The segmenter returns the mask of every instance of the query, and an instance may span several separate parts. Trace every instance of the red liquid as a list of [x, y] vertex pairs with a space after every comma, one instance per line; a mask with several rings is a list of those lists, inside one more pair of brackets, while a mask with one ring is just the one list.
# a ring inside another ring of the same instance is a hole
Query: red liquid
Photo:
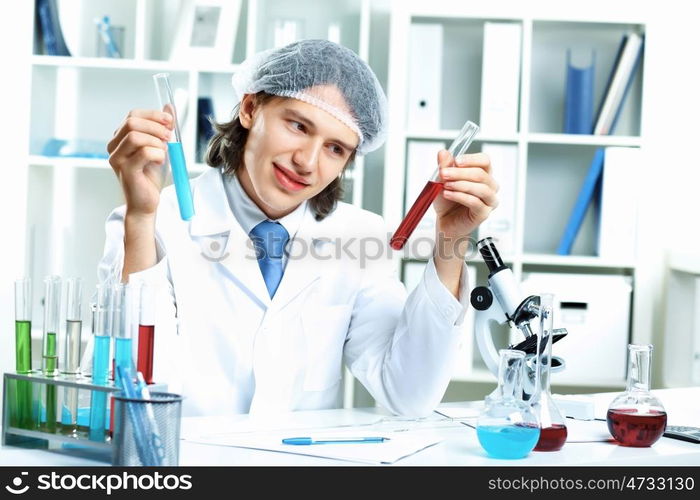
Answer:
[[438, 182], [428, 181], [424, 188], [395, 232], [390, 241], [390, 246], [395, 250], [401, 250], [423, 217], [425, 213], [443, 188], [443, 184]]
[[636, 409], [631, 408], [627, 409], [619, 409], [609, 410], [607, 414], [607, 423], [609, 431], [618, 443], [624, 446], [639, 447], [646, 447], [650, 446], [658, 440], [663, 434], [665, 430], [667, 421], [667, 414], [661, 411], [651, 410], [647, 413], [643, 414], [638, 413]]
[[108, 434], [110, 438], [113, 436], [114, 422], [114, 398], [110, 398], [110, 422]]
[[540, 437], [534, 449], [536, 451], [557, 451], [561, 449], [566, 441], [567, 437], [567, 429], [565, 425], [559, 424], [558, 424], [545, 428], [540, 429]]
[[137, 370], [143, 374], [146, 384], [153, 384], [153, 370], [154, 340], [154, 325], [139, 325], [138, 353], [137, 362]]

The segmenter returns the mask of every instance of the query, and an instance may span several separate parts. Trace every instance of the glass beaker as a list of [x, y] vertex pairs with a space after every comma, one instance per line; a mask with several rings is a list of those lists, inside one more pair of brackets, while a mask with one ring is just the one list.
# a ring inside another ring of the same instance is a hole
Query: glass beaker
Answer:
[[667, 421], [667, 415], [663, 406], [659, 400], [650, 393], [650, 375], [653, 346], [629, 344], [628, 376], [626, 390], [614, 399], [608, 408], [607, 417], [608, 430], [618, 443], [624, 446], [639, 447], [648, 447], [657, 441], [664, 433]]
[[485, 408], [478, 417], [476, 430], [478, 439], [481, 445], [491, 457], [502, 459], [516, 459], [525, 457], [532, 451], [539, 439], [540, 431], [537, 418], [530, 406], [522, 400], [522, 385], [523, 363], [525, 356], [525, 352], [514, 350], [503, 349], [499, 351], [500, 357], [498, 383], [496, 390], [485, 398]]
[[533, 360], [536, 364], [535, 392], [531, 400], [540, 424], [540, 435], [534, 451], [557, 451], [561, 449], [566, 441], [567, 431], [565, 420], [555, 403], [551, 395], [550, 382], [551, 368], [553, 331], [553, 294], [540, 294], [540, 307], [539, 311], [540, 323], [540, 330], [537, 345], [537, 350]]

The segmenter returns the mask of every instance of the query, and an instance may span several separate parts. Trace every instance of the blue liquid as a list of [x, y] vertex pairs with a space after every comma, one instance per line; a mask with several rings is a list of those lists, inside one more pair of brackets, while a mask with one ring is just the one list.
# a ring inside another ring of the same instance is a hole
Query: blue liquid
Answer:
[[120, 366], [124, 368], [131, 369], [133, 364], [132, 349], [132, 338], [115, 338], [115, 372], [114, 377], [116, 386], [121, 388], [120, 381], [116, 367]]
[[477, 436], [481, 445], [491, 457], [501, 459], [516, 459], [525, 457], [528, 453], [534, 449], [539, 439], [540, 431], [538, 427], [511, 425], [504, 426], [481, 426], [477, 427]]
[[[90, 408], [90, 420], [89, 439], [95, 441], [104, 441], [105, 437], [107, 398], [107, 393], [100, 391], [94, 391], [92, 394]], [[95, 335], [94, 340], [93, 367], [93, 383], [99, 385], [106, 385], [108, 376], [110, 343], [112, 337], [108, 336], [101, 336]]]
[[194, 214], [193, 202], [192, 197], [182, 144], [179, 142], [169, 142], [167, 146], [170, 164], [180, 212], [182, 220], [189, 221]]

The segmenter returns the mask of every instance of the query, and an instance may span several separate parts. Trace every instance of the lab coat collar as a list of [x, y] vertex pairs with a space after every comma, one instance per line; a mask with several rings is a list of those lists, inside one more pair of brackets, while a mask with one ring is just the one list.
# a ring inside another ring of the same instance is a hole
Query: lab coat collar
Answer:
[[[235, 218], [229, 206], [220, 170], [212, 168], [197, 179], [193, 191], [195, 214], [190, 225], [190, 233], [192, 237], [207, 236], [228, 233], [228, 239], [224, 253], [227, 257], [218, 262], [224, 266], [238, 286], [239, 286], [264, 309], [281, 309], [319, 278], [322, 266], [312, 263], [311, 252], [307, 251], [304, 258], [293, 256], [288, 259], [284, 274], [274, 298], [270, 298], [256, 258], [253, 244], [248, 235]], [[314, 245], [316, 250], [326, 242], [315, 236], [319, 225], [308, 206], [301, 213], [301, 221], [294, 237], [304, 244]]]
[[219, 168], [210, 168], [210, 170], [199, 176], [194, 183], [193, 194], [193, 202], [195, 214], [192, 219], [190, 226], [190, 235], [194, 237], [224, 233], [230, 231], [236, 221], [230, 210], [223, 184], [222, 175]]
[[[269, 306], [270, 300], [255, 254], [252, 244], [247, 234], [243, 230], [231, 211], [225, 191], [221, 170], [212, 168], [196, 179], [193, 189], [193, 200], [195, 213], [190, 225], [190, 234], [193, 239], [220, 236], [226, 241], [222, 257], [216, 261], [215, 265], [222, 266], [231, 279], [254, 301], [263, 309]], [[205, 247], [208, 243], [202, 243]]]

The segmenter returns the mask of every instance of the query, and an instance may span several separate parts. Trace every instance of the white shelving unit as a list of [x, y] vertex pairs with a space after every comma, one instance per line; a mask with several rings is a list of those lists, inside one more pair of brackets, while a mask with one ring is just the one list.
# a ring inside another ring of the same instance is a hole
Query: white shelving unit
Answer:
[[[273, 47], [272, 26], [276, 19], [290, 19], [300, 22], [299, 38], [327, 38], [331, 24], [340, 42], [370, 62], [370, 32], [377, 29], [370, 0], [346, 0], [320, 3], [312, 0], [242, 0], [232, 61], [220, 66], [168, 59], [175, 32], [165, 27], [175, 26], [181, 2], [170, 0], [76, 0], [61, 3], [63, 31], [71, 29], [72, 57], [41, 55], [41, 47], [35, 46], [30, 57], [31, 75], [30, 129], [26, 163], [30, 193], [27, 206], [26, 273], [34, 278], [35, 294], [34, 316], [41, 319], [42, 279], [49, 274], [83, 277], [88, 297], [96, 285], [96, 266], [103, 252], [105, 219], [112, 209], [123, 203], [120, 187], [106, 159], [51, 157], [41, 154], [46, 142], [52, 138], [85, 140], [106, 145], [130, 108], [156, 108], [157, 101], [151, 75], [157, 72], [170, 72], [173, 86], [187, 90], [187, 113], [179, 117], [189, 174], [195, 176], [209, 168], [196, 157], [196, 114], [198, 97], [212, 96], [216, 121], [228, 121], [235, 104], [230, 79], [245, 58], [261, 50]], [[110, 14], [112, 26], [123, 26], [125, 30], [124, 59], [96, 58], [96, 36], [93, 18]], [[363, 202], [364, 158], [359, 158], [346, 173], [346, 200], [360, 206]], [[381, 62], [386, 55], [371, 56]]]
[[[602, 136], [562, 134], [565, 83], [565, 56], [567, 47], [590, 47], [596, 51], [596, 106], [600, 99], [622, 35], [629, 29], [645, 30], [651, 21], [633, 12], [621, 13], [621, 9], [613, 9], [607, 14], [601, 9], [586, 9], [546, 2], [506, 2], [497, 5], [450, 2], [417, 2], [411, 0], [394, 4], [390, 36], [391, 57], [388, 80], [390, 130], [385, 159], [385, 177], [392, 180], [384, 183], [383, 212], [390, 229], [396, 228], [404, 215], [404, 204], [408, 141], [445, 141], [445, 148], [457, 135], [459, 127], [468, 119], [479, 123], [484, 22], [490, 21], [519, 23], [522, 28], [520, 91], [518, 128], [515, 134], [503, 136], [478, 135], [470, 152], [478, 151], [484, 143], [516, 144], [518, 151], [516, 190], [515, 251], [503, 256], [519, 281], [529, 272], [607, 274], [630, 276], [633, 282], [631, 326], [629, 332], [615, 333], [637, 343], [649, 343], [652, 337], [651, 290], [643, 286], [649, 279], [645, 264], [650, 258], [640, 244], [635, 261], [609, 261], [595, 256], [596, 233], [593, 217], [589, 210], [570, 257], [557, 255], [555, 250], [596, 147], [618, 146], [644, 149], [645, 142], [641, 120], [644, 100], [642, 85], [646, 69], [642, 63], [636, 75], [614, 135]], [[416, 130], [408, 125], [407, 118], [410, 28], [413, 23], [441, 24], [443, 28], [443, 71], [440, 128], [436, 130]], [[495, 380], [485, 369], [474, 345], [473, 355], [457, 380], [474, 382]], [[624, 385], [624, 379], [597, 380], [593, 373], [591, 379], [574, 383], [582, 387], [611, 387]], [[473, 255], [470, 264], [476, 266], [476, 284], [485, 284], [488, 272], [479, 255]], [[401, 272], [414, 255], [395, 255], [396, 268]], [[581, 339], [582, 355], [593, 354], [604, 345], [588, 346]], [[655, 42], [648, 36], [647, 46]]]

